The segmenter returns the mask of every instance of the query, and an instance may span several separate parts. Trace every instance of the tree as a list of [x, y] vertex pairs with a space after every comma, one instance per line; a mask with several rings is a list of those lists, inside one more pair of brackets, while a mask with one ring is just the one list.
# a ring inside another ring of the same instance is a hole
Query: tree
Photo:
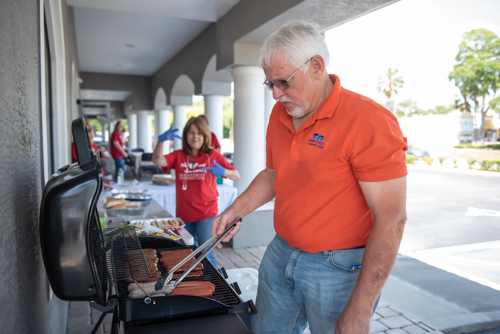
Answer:
[[393, 71], [389, 67], [385, 78], [380, 77], [377, 88], [379, 92], [383, 92], [385, 96], [389, 99], [388, 104], [390, 110], [394, 113], [396, 112], [396, 106], [392, 98], [395, 94], [399, 93], [397, 89], [403, 87], [404, 81], [401, 76], [396, 76], [398, 69]]
[[449, 73], [449, 80], [454, 81], [460, 92], [461, 98], [456, 105], [462, 110], [470, 112], [472, 107], [474, 113], [480, 113], [480, 123], [478, 131], [475, 132], [474, 139], [477, 144], [482, 144], [484, 141], [484, 121], [486, 113], [491, 109], [497, 109], [500, 104], [500, 98], [495, 95], [500, 90], [500, 40], [496, 34], [486, 29], [474, 29], [464, 34], [464, 39], [459, 45], [459, 50], [456, 59], [457, 63], [454, 67], [453, 71]]
[[223, 138], [232, 138], [233, 121], [234, 107], [233, 99], [229, 96], [225, 96], [223, 102]]

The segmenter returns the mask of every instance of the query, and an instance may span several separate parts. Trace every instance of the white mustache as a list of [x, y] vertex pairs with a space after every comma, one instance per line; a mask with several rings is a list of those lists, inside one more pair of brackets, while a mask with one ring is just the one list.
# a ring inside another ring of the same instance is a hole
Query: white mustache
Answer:
[[278, 100], [282, 103], [288, 102], [289, 103], [294, 103], [294, 101], [292, 100], [282, 99]]

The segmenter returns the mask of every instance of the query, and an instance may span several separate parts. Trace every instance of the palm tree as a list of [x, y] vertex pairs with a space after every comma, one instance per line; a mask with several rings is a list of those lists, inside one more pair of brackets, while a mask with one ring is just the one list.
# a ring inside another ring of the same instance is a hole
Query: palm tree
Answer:
[[394, 113], [396, 112], [396, 105], [392, 99], [393, 95], [398, 94], [398, 88], [403, 88], [404, 81], [401, 76], [396, 76], [398, 69], [394, 70], [394, 71], [389, 67], [385, 78], [380, 77], [377, 88], [379, 92], [383, 92], [385, 96], [389, 99], [390, 110]]

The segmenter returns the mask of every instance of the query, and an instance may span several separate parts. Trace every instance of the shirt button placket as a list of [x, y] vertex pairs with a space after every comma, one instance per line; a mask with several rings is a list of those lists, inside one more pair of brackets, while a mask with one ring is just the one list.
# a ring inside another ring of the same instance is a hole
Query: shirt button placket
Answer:
[[299, 160], [299, 151], [297, 138], [293, 138], [291, 148], [291, 155], [294, 160]]

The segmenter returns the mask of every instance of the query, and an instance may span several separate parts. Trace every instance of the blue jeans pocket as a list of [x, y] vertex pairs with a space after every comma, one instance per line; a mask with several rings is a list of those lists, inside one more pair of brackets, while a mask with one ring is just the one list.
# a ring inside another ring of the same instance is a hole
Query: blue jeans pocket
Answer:
[[364, 253], [364, 247], [359, 249], [337, 250], [327, 252], [329, 260], [332, 266], [342, 271], [350, 273], [359, 273], [361, 266]]

